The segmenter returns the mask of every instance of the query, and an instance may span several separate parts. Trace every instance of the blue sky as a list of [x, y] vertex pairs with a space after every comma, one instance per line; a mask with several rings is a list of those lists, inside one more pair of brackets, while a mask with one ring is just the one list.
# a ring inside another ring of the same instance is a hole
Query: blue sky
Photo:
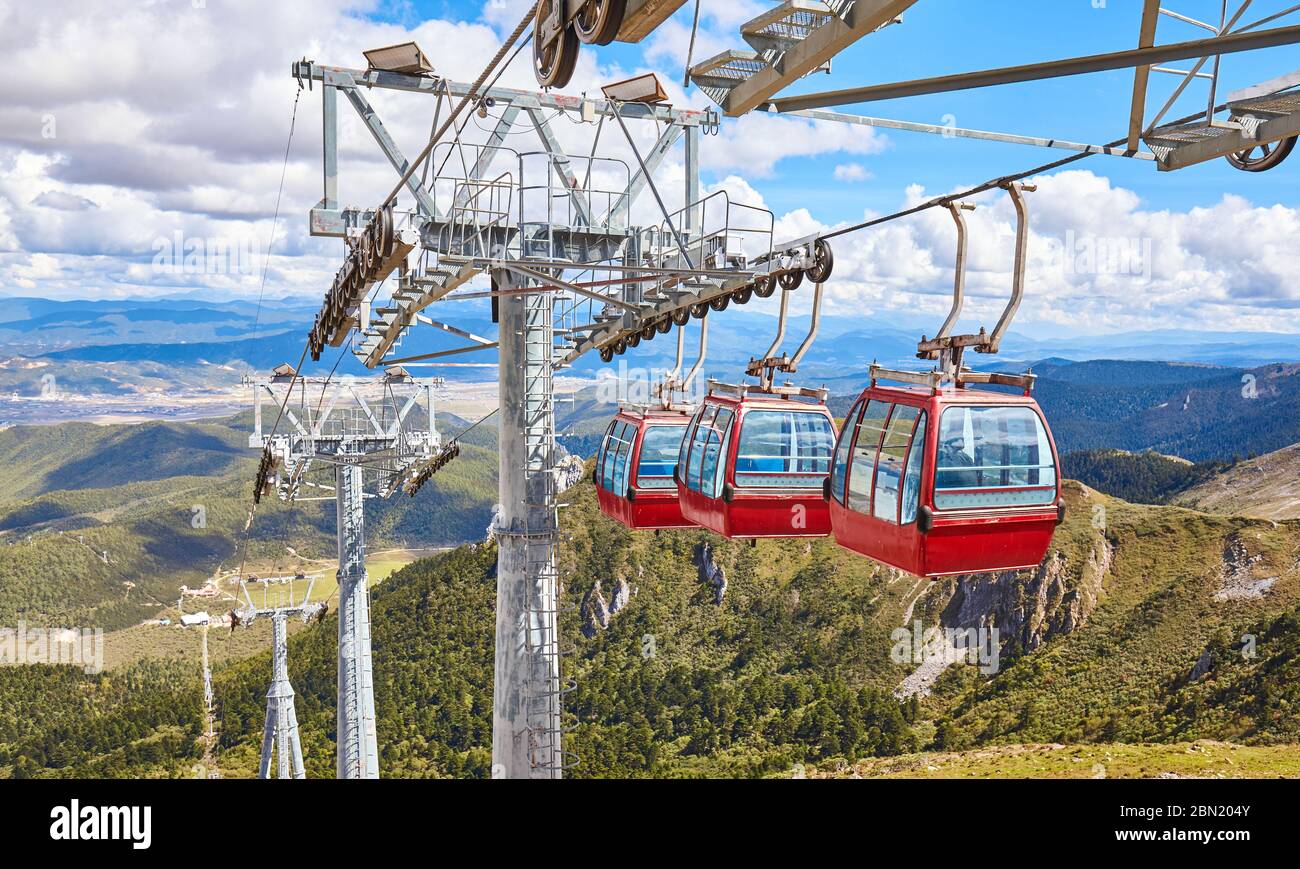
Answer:
[[[1137, 0], [996, 0], [923, 0], [905, 14], [904, 24], [866, 38], [835, 59], [831, 75], [817, 75], [791, 86], [787, 94], [860, 86], [1119, 50], [1136, 46], [1142, 4]], [[834, 184], [822, 161], [788, 159], [779, 166], [779, 176], [762, 181], [761, 190], [777, 212], [805, 206], [813, 189], [825, 219], [855, 220], [864, 207], [883, 212], [895, 209], [911, 183], [944, 190], [1047, 162], [1066, 153], [1053, 150], [891, 131], [889, 152], [866, 162], [874, 177], [867, 184], [847, 190]], [[1133, 74], [1128, 70], [840, 108], [845, 112], [1095, 143], [1112, 141], [1125, 135]], [[1157, 173], [1150, 162], [1100, 156], [1089, 158], [1083, 165], [1140, 194], [1149, 207], [1181, 209], [1213, 204], [1226, 192], [1236, 192], [1256, 202], [1295, 203], [1300, 159], [1261, 175], [1236, 172], [1222, 160], [1183, 173]], [[1300, 53], [1293, 47], [1225, 57], [1221, 93], [1266, 80], [1299, 67]], [[480, 20], [483, 3], [416, 0], [385, 5], [376, 15], [408, 24], [422, 16]], [[614, 60], [631, 69], [645, 65], [645, 46], [618, 43], [597, 49], [602, 61]], [[1219, 0], [1172, 0], [1167, 7], [1203, 21], [1218, 23]], [[1158, 30], [1160, 43], [1204, 38], [1205, 31], [1166, 17]], [[1170, 117], [1189, 115], [1205, 106], [1208, 82], [1192, 83]], [[1172, 75], [1155, 75], [1151, 86], [1150, 111], [1155, 112], [1178, 83]], [[1278, 10], [1275, 3], [1259, 2], [1241, 20], [1248, 23]], [[702, 0], [706, 26], [710, 9], [725, 6], [725, 0]], [[687, 2], [676, 18], [688, 23], [693, 3]], [[731, 38], [736, 48], [746, 48], [737, 31]], [[1190, 61], [1166, 64], [1188, 68]]]
[[[0, 294], [69, 298], [175, 295], [256, 298], [261, 289], [261, 267], [214, 275], [157, 267], [156, 250], [180, 236], [267, 251], [295, 90], [288, 63], [305, 55], [327, 64], [362, 66], [361, 50], [415, 38], [441, 74], [471, 81], [530, 3], [526, 0], [477, 3], [430, 0], [209, 0], [199, 9], [187, 0], [64, 0], [57, 11], [44, 4], [0, 5], [0, 50], [5, 51], [13, 85], [0, 94]], [[1041, 181], [1032, 201], [1031, 294], [1017, 322], [1045, 333], [1085, 329], [1093, 333], [1166, 327], [1300, 332], [1299, 156], [1269, 174], [1241, 174], [1219, 160], [1176, 173], [1158, 173], [1151, 162], [1093, 157]], [[847, 224], [1063, 156], [1063, 151], [801, 121], [758, 113], [733, 122], [703, 144], [704, 184], [773, 211], [779, 241]], [[835, 58], [833, 73], [797, 82], [788, 93], [864, 85], [1133, 47], [1137, 40], [1140, 0], [920, 0], [899, 25], [868, 37]], [[1125, 132], [1132, 72], [1125, 71], [850, 107], [844, 111], [1089, 142], [1109, 142]], [[947, 214], [934, 211], [838, 241], [837, 272], [828, 292], [829, 313], [895, 322], [943, 315], [952, 281], [953, 231]], [[320, 298], [342, 259], [337, 240], [310, 237], [304, 214], [321, 197], [319, 94], [301, 97], [280, 214], [266, 270], [267, 295]], [[586, 48], [570, 94], [649, 68], [661, 75], [678, 104], [703, 108], [708, 98], [679, 86], [692, 7], [689, 3], [642, 44]], [[1008, 288], [1014, 216], [1004, 195], [983, 195], [972, 217], [971, 316], [982, 321], [997, 313]], [[368, 206], [390, 190], [395, 176], [357, 120], [344, 110], [341, 158], [344, 202]], [[739, 23], [768, 4], [757, 0], [704, 0], [698, 61], [725, 47], [740, 48]], [[408, 155], [423, 145], [433, 108], [426, 97], [373, 92], [372, 101]], [[1285, 48], [1225, 58], [1225, 92], [1300, 68], [1300, 50]], [[1137, 268], [1116, 272], [1075, 262], [1078, 251], [1127, 246], [1143, 253]], [[1169, 0], [1180, 13], [1217, 21], [1220, 0]], [[1160, 42], [1197, 38], [1202, 31], [1165, 19]], [[571, 119], [558, 125], [575, 153], [592, 130]], [[1187, 114], [1204, 104], [1205, 84], [1196, 82], [1174, 114]], [[532, 78], [526, 54], [502, 83], [529, 88]], [[1282, 10], [1288, 0], [1255, 0], [1245, 22]], [[1150, 102], [1157, 107], [1176, 82], [1157, 75]], [[680, 151], [664, 167], [665, 177], [681, 177]]]

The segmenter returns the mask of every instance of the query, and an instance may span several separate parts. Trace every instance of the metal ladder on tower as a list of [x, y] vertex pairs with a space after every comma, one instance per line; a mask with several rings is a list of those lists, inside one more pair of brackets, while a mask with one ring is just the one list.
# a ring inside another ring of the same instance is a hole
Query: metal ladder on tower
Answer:
[[418, 278], [408, 272], [399, 277], [398, 287], [392, 295], [388, 305], [373, 309], [368, 325], [362, 330], [354, 346], [354, 354], [364, 362], [378, 364], [389, 351], [400, 346], [420, 312], [480, 274], [481, 270], [470, 265], [441, 262], [425, 268]]
[[[552, 330], [529, 330], [525, 337], [525, 471], [529, 478], [528, 511], [532, 518], [524, 534], [526, 575], [530, 578], [525, 599], [526, 630], [523, 635], [530, 665], [526, 681], [525, 713], [530, 766], [556, 779], [574, 764], [568, 762], [562, 744], [565, 731], [563, 723], [563, 700], [576, 686], [563, 680], [563, 651], [559, 641], [560, 618], [562, 614], [560, 580], [556, 558], [559, 536], [554, 391], [553, 375], [556, 350]], [[541, 297], [530, 303], [550, 307], [553, 299]]]

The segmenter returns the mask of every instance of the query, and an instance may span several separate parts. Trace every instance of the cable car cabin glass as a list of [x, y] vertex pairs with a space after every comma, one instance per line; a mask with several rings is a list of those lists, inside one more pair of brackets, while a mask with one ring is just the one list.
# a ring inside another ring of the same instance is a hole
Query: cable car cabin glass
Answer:
[[824, 406], [771, 398], [741, 400], [712, 395], [696, 414], [681, 448], [679, 489], [684, 518], [728, 538], [827, 536], [830, 528], [828, 511], [820, 493], [830, 469], [835, 436], [834, 422]]
[[918, 390], [872, 387], [851, 410], [836, 450], [829, 488], [831, 522], [839, 545], [919, 576], [935, 576], [1031, 568], [1041, 562], [1060, 517], [1056, 448], [1036, 403], [1030, 398], [971, 390], [943, 390], [934, 395]]
[[617, 497], [624, 497], [627, 492], [627, 470], [631, 455], [631, 448], [636, 436], [636, 426], [617, 418], [607, 432], [602, 448], [601, 456], [598, 462], [599, 467], [598, 486]]
[[624, 410], [609, 426], [598, 454], [594, 476], [599, 506], [604, 514], [634, 530], [694, 527], [681, 516], [674, 475], [678, 453], [688, 417], [679, 413], [642, 413]]
[[683, 452], [690, 451], [686, 464], [687, 470], [684, 481], [687, 489], [706, 498], [715, 499], [721, 496], [724, 475], [720, 473], [723, 444], [729, 433], [735, 413], [730, 408], [707, 406], [703, 414], [697, 417], [691, 428], [691, 438], [683, 440]]
[[942, 412], [935, 485], [935, 508], [942, 509], [984, 508], [1052, 504], [1056, 497], [1056, 475], [1051, 449], [1043, 423], [1034, 411], [1023, 407], [951, 407]]
[[642, 436], [642, 441], [638, 455], [636, 486], [639, 489], [672, 490], [675, 495], [675, 484], [673, 476], [685, 426], [647, 426]]

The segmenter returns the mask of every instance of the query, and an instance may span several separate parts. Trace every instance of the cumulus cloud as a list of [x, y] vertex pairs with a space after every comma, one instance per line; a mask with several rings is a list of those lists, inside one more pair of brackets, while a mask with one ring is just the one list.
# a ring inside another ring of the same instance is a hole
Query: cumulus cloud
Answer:
[[873, 175], [866, 168], [859, 163], [838, 164], [833, 171], [833, 178], [838, 181], [851, 183], [862, 182], [870, 179]]
[[[289, 74], [290, 62], [303, 56], [332, 64], [363, 67], [362, 50], [413, 38], [424, 46], [439, 73], [470, 81], [529, 6], [528, 0], [494, 0], [458, 19], [377, 18], [381, 0], [224, 0], [197, 7], [181, 0], [64, 0], [55, 16], [47, 4], [0, 2], [0, 48], [7, 60], [8, 86], [0, 92], [0, 291], [56, 296], [114, 296], [198, 290], [255, 295], [266, 265], [268, 294], [319, 296], [339, 265], [339, 241], [308, 236], [304, 212], [321, 198], [320, 89], [300, 90]], [[1031, 196], [1030, 285], [1021, 320], [1120, 328], [1178, 325], [1300, 329], [1295, 238], [1300, 218], [1295, 208], [1257, 205], [1233, 195], [1181, 213], [1152, 208], [1136, 193], [1090, 171], [1068, 171], [1038, 179], [1042, 191]], [[803, 208], [765, 218], [764, 188], [798, 161], [821, 160], [831, 184], [859, 183], [883, 175], [898, 153], [880, 131], [758, 112], [724, 124], [700, 149], [713, 225], [772, 225], [771, 238], [749, 231], [745, 251], [835, 228], [811, 185]], [[828, 304], [841, 312], [869, 316], [901, 312], [943, 315], [951, 288], [954, 233], [950, 215], [937, 209], [836, 240], [837, 277], [828, 288]], [[569, 93], [596, 93], [601, 84], [644, 71], [658, 72], [674, 106], [710, 108], [706, 96], [681, 87], [693, 7], [688, 4], [644, 43], [641, 52], [583, 50]], [[980, 209], [971, 215], [970, 320], [989, 323], [1009, 292], [1015, 216], [1003, 193], [979, 196]], [[345, 205], [370, 206], [391, 189], [396, 177], [347, 100], [340, 100], [341, 197]], [[408, 157], [421, 150], [434, 119], [433, 99], [377, 90], [364, 93]], [[156, 245], [180, 234], [183, 247], [256, 249], [256, 267], [213, 273], [155, 268]], [[694, 60], [738, 45], [737, 27], [768, 4], [739, 0], [705, 5]], [[591, 175], [598, 189], [618, 191], [635, 172], [636, 154], [617, 126], [606, 122]], [[655, 176], [668, 218], [680, 223], [687, 188], [680, 144]], [[546, 126], [572, 156], [589, 152], [598, 130], [571, 114], [547, 113]], [[667, 220], [655, 197], [646, 194], [632, 208], [633, 223], [656, 226]], [[502, 85], [531, 89], [534, 85], [527, 50], [500, 80]], [[638, 122], [629, 125], [636, 150], [645, 157], [663, 130]], [[533, 131], [521, 125], [507, 141], [520, 152], [543, 148]], [[482, 143], [497, 120], [471, 118], [465, 140]], [[903, 208], [937, 194], [916, 184], [896, 205]], [[274, 248], [267, 257], [282, 171], [284, 188]], [[592, 198], [602, 214], [615, 200], [609, 192]], [[296, 101], [294, 140], [285, 165], [285, 146]], [[438, 161], [457, 156], [444, 146]]]
[[[1300, 289], [1291, 277], [1300, 266], [1294, 240], [1300, 229], [1300, 210], [1281, 206], [1260, 208], [1235, 195], [1226, 195], [1212, 206], [1183, 212], [1144, 209], [1139, 196], [1090, 171], [1074, 170], [1034, 179], [1040, 191], [1028, 195], [1030, 223], [1026, 293], [1017, 322], [1039, 322], [1089, 330], [1174, 327], [1285, 330], [1300, 328]], [[836, 275], [827, 288], [827, 309], [843, 314], [886, 315], [892, 312], [942, 317], [950, 305], [957, 235], [951, 215], [941, 207], [835, 239]], [[998, 191], [976, 197], [977, 211], [967, 213], [970, 240], [964, 328], [992, 325], [1011, 291], [1016, 225], [1014, 209], [1006, 194]], [[789, 239], [841, 227], [820, 223], [802, 208], [777, 220]], [[926, 201], [940, 192], [913, 185], [898, 206], [901, 210]]]
[[50, 190], [42, 193], [32, 200], [32, 205], [63, 211], [80, 211], [99, 207], [93, 201], [82, 196], [55, 190]]

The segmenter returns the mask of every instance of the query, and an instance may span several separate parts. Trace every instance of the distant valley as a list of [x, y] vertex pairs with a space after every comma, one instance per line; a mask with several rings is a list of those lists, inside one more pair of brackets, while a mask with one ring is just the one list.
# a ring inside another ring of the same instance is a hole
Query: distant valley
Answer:
[[[108, 418], [197, 418], [229, 415], [241, 376], [297, 361], [317, 307], [314, 300], [298, 298], [228, 301], [165, 299], [62, 301], [0, 296], [0, 424]], [[1039, 391], [1045, 406], [1057, 401], [1067, 408], [1079, 398], [1112, 419], [1117, 409], [1104, 407], [1112, 387], [1125, 388], [1125, 408], [1151, 410], [1165, 402], [1176, 409], [1187, 397], [1174, 394], [1184, 385], [1202, 394], [1227, 395], [1246, 372], [1268, 382], [1278, 378], [1257, 373], [1270, 363], [1300, 363], [1300, 336], [1263, 333], [1209, 333], [1168, 331], [1047, 339], [1012, 332], [997, 359], [974, 358], [973, 364], [1021, 370], [1031, 365], [1043, 378]], [[841, 395], [860, 389], [873, 360], [889, 366], [918, 366], [914, 353], [922, 325], [881, 324], [829, 313], [798, 377]], [[776, 330], [771, 300], [735, 309], [711, 322], [709, 353], [703, 376], [730, 382]], [[673, 367], [675, 341], [663, 335], [616, 360], [610, 370], [636, 378]], [[457, 366], [414, 370], [460, 383], [493, 381], [494, 350], [454, 357]], [[465, 346], [465, 340], [435, 328], [416, 328], [400, 343], [395, 359]], [[457, 304], [454, 324], [476, 334], [492, 337], [496, 328], [484, 302]], [[364, 376], [369, 373], [349, 352], [330, 350], [321, 361], [304, 370], [323, 374], [337, 363], [336, 374]], [[1122, 422], [1086, 445], [1065, 420], [1061, 431], [1069, 450], [1111, 445], [1115, 432], [1126, 433]], [[1158, 436], [1196, 427], [1158, 419], [1131, 440], [1156, 442]], [[605, 366], [591, 353], [567, 374], [594, 380]], [[793, 317], [786, 335], [789, 350], [807, 327], [807, 318]], [[687, 363], [694, 361], [696, 325], [687, 327]], [[1117, 360], [1082, 369], [1073, 364], [1091, 360]], [[1171, 453], [1187, 447], [1175, 438]]]

